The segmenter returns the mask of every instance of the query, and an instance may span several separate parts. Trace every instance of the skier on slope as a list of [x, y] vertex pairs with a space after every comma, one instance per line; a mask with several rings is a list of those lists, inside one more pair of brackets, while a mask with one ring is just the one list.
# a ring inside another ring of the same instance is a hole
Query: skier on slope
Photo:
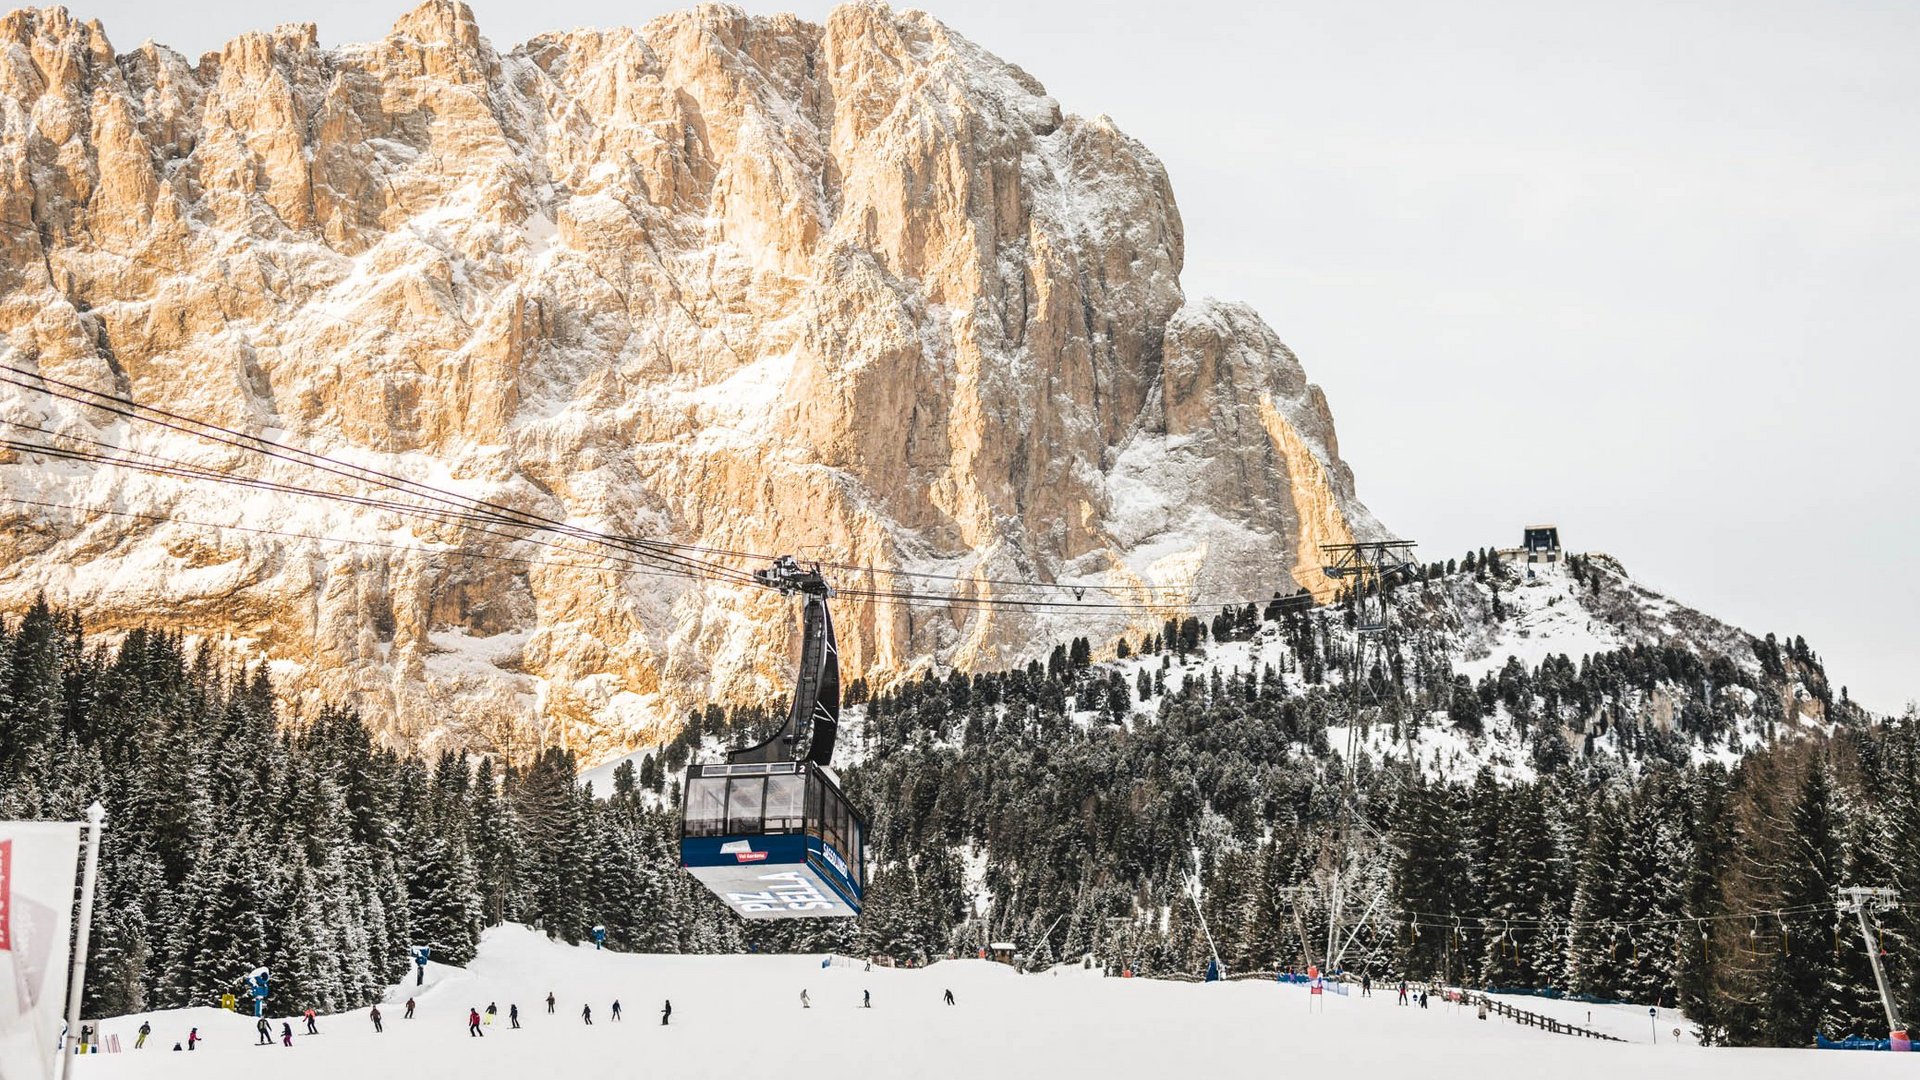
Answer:
[[955, 998], [950, 988], [944, 990], [943, 998], [944, 1002], [947, 1006], [951, 1006], [955, 1005]]
[[1371, 997], [1371, 978], [1370, 973], [1363, 972], [1361, 983], [1361, 997]]
[[293, 1043], [293, 1032], [290, 1022], [283, 1022], [281, 1035], [282, 1045], [290, 1049]]
[[470, 1037], [483, 1037], [483, 1032], [481, 1029], [481, 1017], [477, 1009], [470, 1008], [469, 1020], [468, 1025]]
[[554, 1014], [556, 999], [554, 993], [550, 991], [546, 999], [547, 1009], [549, 1014]]
[[310, 1007], [303, 1013], [308, 1034], [313, 1035], [317, 1034], [317, 1014], [315, 1009]]
[[140, 1027], [135, 1044], [135, 1049], [140, 1049], [144, 1047], [144, 1043], [151, 1032], [151, 1027], [150, 1022], [144, 1021]]
[[611, 1017], [613, 1021], [618, 1022], [621, 1018], [621, 1004], [616, 998], [611, 1005]]
[[590, 1004], [584, 1004], [581, 1015], [585, 1024], [591, 1027], [592, 1023], [591, 1010]]
[[257, 1045], [271, 1045], [273, 1038], [269, 1021], [262, 1017], [257, 1020], [256, 1029], [258, 1036]]
[[404, 1019], [412, 1019], [415, 1013], [416, 1003], [414, 999], [410, 997], [407, 1001], [405, 1007]]
[[376, 1033], [383, 1033], [382, 1015], [376, 1004], [371, 1010], [369, 1016]]
[[496, 1003], [490, 1002], [485, 1012], [484, 1024], [491, 1027], [498, 1012]]
[[663, 1027], [669, 1025], [672, 1012], [671, 1000], [665, 1000], [661, 1016], [661, 1023]]
[[871, 1008], [870, 994], [870, 990], [863, 990], [863, 1008]]
[[198, 1042], [203, 1040], [198, 1034], [197, 1026], [190, 1029], [187, 1041], [187, 1047], [189, 1051], [195, 1050]]
[[1408, 987], [1406, 982], [1403, 978], [1398, 985], [1398, 996], [1397, 1005], [1402, 1006], [1408, 1005]]
[[510, 1002], [509, 1013], [509, 1019], [511, 1028], [516, 1029], [520, 1029], [519, 1014], [517, 1004]]
[[810, 1009], [810, 1000], [808, 991], [804, 987], [800, 992], [800, 999], [803, 1009]]

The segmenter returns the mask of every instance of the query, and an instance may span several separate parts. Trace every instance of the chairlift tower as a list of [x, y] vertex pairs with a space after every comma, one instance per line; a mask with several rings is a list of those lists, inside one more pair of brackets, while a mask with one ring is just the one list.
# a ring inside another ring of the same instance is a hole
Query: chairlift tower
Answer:
[[1212, 966], [1218, 978], [1225, 979], [1226, 969], [1210, 932], [1202, 905], [1202, 886], [1198, 870], [1198, 861], [1196, 857], [1196, 868], [1189, 878], [1188, 898], [1195, 912], [1212, 960]]
[[1842, 915], [1852, 914], [1857, 917], [1863, 940], [1886, 1015], [1890, 1036], [1902, 1030], [1895, 1011], [1880, 958], [1880, 951], [1870, 915], [1897, 909], [1899, 905], [1897, 889], [1876, 887], [1845, 886], [1836, 890], [1836, 911]]
[[[1340, 852], [1334, 868], [1329, 906], [1327, 956], [1328, 968], [1336, 968], [1345, 950], [1340, 941], [1341, 870], [1353, 856], [1352, 829], [1358, 811], [1357, 765], [1363, 746], [1361, 717], [1362, 699], [1375, 660], [1391, 675], [1393, 623], [1389, 584], [1416, 568], [1411, 558], [1415, 542], [1410, 540], [1376, 540], [1350, 543], [1321, 545], [1324, 574], [1330, 579], [1347, 584], [1356, 616], [1356, 639], [1353, 667], [1348, 674], [1352, 705], [1349, 712], [1344, 784], [1341, 795]], [[1393, 694], [1401, 692], [1396, 678]]]

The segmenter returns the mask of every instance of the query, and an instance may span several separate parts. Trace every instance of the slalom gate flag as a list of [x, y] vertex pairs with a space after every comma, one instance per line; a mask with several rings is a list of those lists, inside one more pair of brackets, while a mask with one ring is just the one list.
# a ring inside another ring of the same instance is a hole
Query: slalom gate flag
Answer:
[[68, 983], [72, 921], [81, 825], [72, 823], [0, 822], [0, 1080], [51, 1080], [57, 1074], [64, 996]]

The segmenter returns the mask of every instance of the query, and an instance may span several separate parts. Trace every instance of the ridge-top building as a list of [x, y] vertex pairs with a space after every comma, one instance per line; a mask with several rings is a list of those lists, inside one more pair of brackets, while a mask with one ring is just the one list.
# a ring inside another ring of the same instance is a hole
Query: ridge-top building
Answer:
[[1549, 524], [1524, 527], [1522, 549], [1528, 563], [1557, 563], [1560, 557], [1561, 549], [1557, 526]]

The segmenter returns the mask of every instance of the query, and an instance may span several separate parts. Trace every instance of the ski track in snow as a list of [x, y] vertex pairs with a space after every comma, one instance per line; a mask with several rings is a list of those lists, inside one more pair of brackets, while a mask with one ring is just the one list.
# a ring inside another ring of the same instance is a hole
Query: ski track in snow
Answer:
[[[402, 984], [387, 994], [385, 1034], [374, 1035], [364, 1010], [320, 1019], [320, 1036], [295, 1035], [294, 1046], [254, 1046], [253, 1018], [202, 1007], [101, 1020], [102, 1036], [118, 1035], [126, 1051], [76, 1061], [75, 1077], [311, 1080], [456, 1077], [472, 1080], [779, 1077], [783, 1080], [848, 1080], [852, 1078], [1034, 1078], [1208, 1076], [1417, 1076], [1425, 1080], [1552, 1077], [1563, 1080], [1684, 1075], [1709, 1080], [1910, 1075], [1911, 1062], [1886, 1054], [1609, 1043], [1557, 1035], [1440, 1004], [1426, 1010], [1397, 1007], [1384, 987], [1372, 999], [1326, 995], [1322, 1011], [1310, 1012], [1306, 988], [1261, 980], [1208, 985], [1104, 977], [1070, 968], [1056, 974], [1018, 975], [1007, 967], [974, 960], [945, 962], [917, 971], [822, 965], [818, 956], [676, 956], [620, 954], [558, 944], [533, 931], [512, 925], [487, 931], [477, 960], [466, 970], [432, 964], [425, 988]], [[501, 1013], [482, 1039], [466, 1035], [466, 1010], [497, 1002]], [[170, 1051], [194, 1024], [208, 1040], [194, 1053]], [[144, 1017], [155, 1027], [146, 1050], [131, 1052], [135, 1029]], [[507, 1028], [508, 1004], [520, 1005], [524, 1029]], [[672, 1026], [659, 1026], [661, 1001], [672, 999]], [[420, 1001], [416, 1020], [401, 1019], [409, 994]], [[273, 1000], [275, 1033], [285, 1010], [301, 1003]], [[558, 997], [557, 1014], [548, 1017], [542, 1004], [549, 989]], [[626, 1019], [612, 1023], [608, 1010], [617, 996]], [[593, 1005], [594, 1026], [580, 1020], [582, 1002]], [[959, 1004], [944, 1007], [940, 993], [951, 988]], [[813, 1008], [799, 1008], [800, 989], [809, 990]], [[873, 1008], [859, 1008], [862, 990], [872, 991]]]

